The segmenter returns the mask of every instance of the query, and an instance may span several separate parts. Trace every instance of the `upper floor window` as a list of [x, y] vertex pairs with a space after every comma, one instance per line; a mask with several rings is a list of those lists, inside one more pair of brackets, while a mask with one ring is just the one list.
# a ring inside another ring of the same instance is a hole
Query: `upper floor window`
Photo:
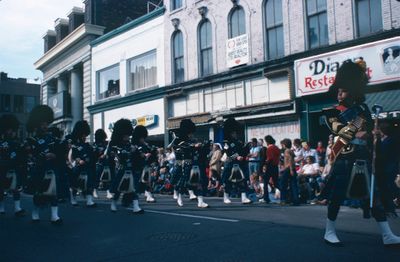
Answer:
[[265, 16], [266, 32], [266, 43], [267, 55], [268, 59], [272, 59], [284, 56], [284, 40], [283, 29], [282, 6], [282, 0], [267, 0], [264, 6], [265, 10], [264, 11]]
[[14, 112], [17, 113], [22, 113], [24, 108], [24, 97], [21, 95], [15, 95], [14, 98], [14, 103], [13, 108], [14, 106]]
[[363, 36], [382, 30], [382, 17], [381, 0], [355, 0], [356, 23], [357, 31], [358, 36]]
[[25, 113], [29, 113], [34, 108], [36, 104], [36, 100], [34, 96], [26, 96], [24, 97], [25, 109]]
[[232, 10], [229, 16], [229, 38], [233, 38], [246, 33], [245, 18], [245, 13], [242, 7], [238, 6]]
[[204, 76], [212, 74], [213, 70], [212, 46], [212, 34], [211, 23], [207, 20], [203, 20], [199, 26], [198, 35], [199, 33], [199, 58], [200, 76]]
[[98, 85], [97, 89], [98, 97], [97, 95], [98, 100], [99, 100], [110, 97], [121, 94], [120, 93], [120, 86], [119, 65], [115, 65], [113, 66], [108, 68], [97, 72], [97, 79], [98, 77], [97, 85]]
[[130, 82], [129, 89], [130, 91], [135, 90], [156, 86], [157, 84], [157, 59], [156, 50], [154, 50], [149, 52], [138, 57], [132, 59], [129, 63]]
[[172, 54], [173, 62], [172, 60], [173, 66], [173, 79], [174, 83], [179, 83], [184, 81], [184, 57], [183, 40], [183, 36], [181, 31], [177, 31], [173, 34], [172, 39]]
[[171, 0], [171, 10], [173, 10], [178, 9], [182, 7], [182, 1], [184, 0]]
[[5, 112], [11, 112], [11, 96], [6, 94], [2, 94], [0, 97], [1, 98], [0, 101], [0, 111]]
[[327, 14], [327, 9], [326, 0], [306, 0], [307, 16], [308, 43], [309, 48], [314, 48], [326, 45], [328, 44], [328, 37]]

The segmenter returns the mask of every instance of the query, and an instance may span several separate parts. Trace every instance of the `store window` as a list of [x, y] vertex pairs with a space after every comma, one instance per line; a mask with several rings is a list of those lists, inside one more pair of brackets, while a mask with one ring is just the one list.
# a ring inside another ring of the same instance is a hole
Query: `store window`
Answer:
[[12, 110], [16, 113], [21, 113], [25, 110], [23, 110], [24, 104], [24, 97], [21, 95], [14, 95], [14, 102], [13, 106], [14, 110]]
[[328, 44], [328, 34], [327, 15], [327, 11], [326, 0], [306, 0], [307, 24], [308, 40], [308, 44], [309, 48], [314, 48], [326, 45]]
[[172, 47], [173, 67], [173, 77], [174, 83], [179, 83], [184, 81], [184, 55], [183, 40], [183, 36], [181, 31], [177, 31], [173, 34], [172, 41]]
[[157, 61], [156, 50], [154, 50], [138, 57], [132, 59], [129, 63], [129, 74], [130, 72], [129, 78], [130, 82], [129, 89], [130, 91], [135, 90], [151, 87], [157, 86]]
[[355, 0], [355, 12], [356, 24], [357, 32], [358, 36], [364, 36], [382, 30], [382, 17], [381, 0]]
[[10, 112], [11, 110], [11, 99], [10, 95], [4, 94], [2, 95], [1, 95], [0, 104], [1, 112]]
[[98, 89], [98, 100], [104, 99], [110, 97], [115, 96], [120, 94], [120, 82], [119, 69], [119, 65], [116, 65], [97, 72], [98, 84], [97, 91]]
[[278, 58], [284, 56], [284, 37], [283, 30], [282, 7], [282, 0], [266, 0], [264, 6], [264, 11], [266, 30], [266, 51], [268, 59], [273, 59]]
[[182, 7], [182, 4], [183, 0], [171, 0], [171, 11], [178, 9]]
[[213, 70], [212, 46], [212, 33], [211, 24], [209, 20], [205, 20], [200, 23], [198, 33], [199, 49], [200, 55], [199, 53], [199, 58], [200, 76], [206, 76], [212, 74]]
[[245, 18], [245, 13], [243, 8], [239, 6], [233, 9], [229, 15], [229, 38], [233, 38], [242, 35], [246, 33]]

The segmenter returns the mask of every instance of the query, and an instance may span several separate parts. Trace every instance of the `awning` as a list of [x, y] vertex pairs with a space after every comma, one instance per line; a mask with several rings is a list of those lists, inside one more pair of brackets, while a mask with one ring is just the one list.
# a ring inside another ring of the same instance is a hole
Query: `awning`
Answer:
[[366, 97], [366, 103], [370, 109], [371, 109], [373, 105], [377, 104], [382, 106], [383, 108], [383, 112], [384, 112], [381, 116], [381, 117], [386, 118], [400, 118], [400, 89], [395, 89], [397, 90], [390, 90], [373, 93], [367, 94]]

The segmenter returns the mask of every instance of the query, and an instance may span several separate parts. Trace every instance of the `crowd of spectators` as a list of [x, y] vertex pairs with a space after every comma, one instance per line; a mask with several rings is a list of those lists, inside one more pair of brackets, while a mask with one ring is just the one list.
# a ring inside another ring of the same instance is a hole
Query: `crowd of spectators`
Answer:
[[[320, 140], [314, 149], [308, 141], [284, 139], [278, 145], [272, 136], [267, 135], [264, 139], [253, 138], [246, 144], [247, 159], [247, 170], [244, 170], [248, 179], [248, 197], [254, 202], [256, 201], [266, 203], [273, 201], [282, 205], [317, 204], [325, 205], [328, 197], [322, 193], [328, 179], [331, 168], [329, 157], [333, 143], [333, 136], [329, 136], [326, 146]], [[210, 147], [207, 156], [207, 167], [204, 171], [208, 179], [207, 191], [206, 196], [222, 197], [223, 193], [223, 185], [221, 181], [223, 169], [223, 164], [226, 159], [223, 146], [219, 143], [210, 142]], [[173, 150], [169, 148], [165, 149], [160, 148], [159, 153], [159, 167], [153, 171], [153, 192], [161, 194], [173, 194], [173, 188], [171, 181], [175, 160], [175, 155]], [[394, 194], [394, 203], [400, 204], [399, 192], [392, 179]], [[359, 201], [346, 200], [344, 204], [355, 208], [361, 207]], [[399, 177], [397, 183], [400, 183]]]

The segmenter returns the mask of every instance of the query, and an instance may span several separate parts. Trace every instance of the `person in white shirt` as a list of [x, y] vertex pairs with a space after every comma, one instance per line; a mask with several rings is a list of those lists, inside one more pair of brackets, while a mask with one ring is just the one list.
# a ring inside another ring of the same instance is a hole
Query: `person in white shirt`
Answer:
[[312, 200], [314, 200], [316, 195], [317, 191], [319, 191], [319, 186], [317, 180], [320, 174], [320, 169], [319, 164], [314, 161], [313, 157], [309, 156], [305, 157], [306, 162], [307, 163], [303, 165], [299, 171], [299, 177], [300, 181], [304, 181], [307, 185], [308, 191], [309, 191], [309, 195]]

